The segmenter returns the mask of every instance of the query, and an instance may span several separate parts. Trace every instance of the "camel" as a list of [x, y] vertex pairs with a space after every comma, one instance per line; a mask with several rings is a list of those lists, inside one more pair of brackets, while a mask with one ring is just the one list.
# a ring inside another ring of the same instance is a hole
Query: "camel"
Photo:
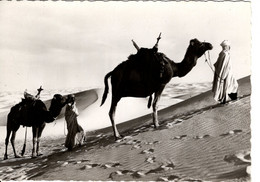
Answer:
[[[4, 159], [8, 159], [7, 151], [8, 147], [9, 138], [12, 132], [11, 141], [10, 139], [12, 145], [15, 158], [20, 158], [21, 156], [16, 153], [15, 144], [15, 139], [16, 133], [20, 126], [21, 125], [28, 127], [32, 127], [33, 137], [33, 141], [32, 156], [33, 158], [40, 155], [39, 152], [40, 140], [42, 132], [47, 122], [48, 123], [53, 122], [60, 113], [62, 109], [67, 103], [67, 98], [59, 94], [55, 94], [52, 100], [48, 111], [46, 105], [39, 99], [32, 101], [33, 100], [22, 99], [22, 101], [11, 108], [9, 113], [7, 117], [7, 133], [5, 141], [6, 148], [5, 149]], [[35, 146], [37, 142], [36, 151]]]
[[[111, 76], [112, 95], [111, 106], [109, 111], [109, 115], [113, 129], [114, 135], [116, 140], [122, 138], [117, 129], [114, 118], [117, 105], [121, 98], [126, 97], [135, 97], [144, 98], [150, 96], [148, 103], [148, 108], [151, 106], [152, 101], [153, 114], [153, 123], [155, 128], [159, 128], [158, 116], [157, 111], [158, 107], [157, 104], [164, 89], [167, 83], [174, 77], [183, 77], [191, 71], [196, 64], [198, 59], [207, 51], [212, 49], [214, 47], [209, 43], [205, 42], [201, 42], [196, 39], [191, 39], [183, 60], [179, 63], [174, 62], [168, 58], [162, 53], [153, 53], [154, 49], [149, 49], [145, 48], [137, 49], [138, 50], [137, 54], [129, 56], [127, 60], [118, 65], [114, 70], [106, 74], [104, 81], [105, 87], [101, 103], [101, 107], [103, 105], [107, 97], [108, 91], [109, 91], [108, 80]], [[160, 76], [162, 67], [161, 62], [163, 62], [163, 69], [162, 76]], [[154, 93], [154, 98], [153, 103], [152, 100], [152, 96]]]

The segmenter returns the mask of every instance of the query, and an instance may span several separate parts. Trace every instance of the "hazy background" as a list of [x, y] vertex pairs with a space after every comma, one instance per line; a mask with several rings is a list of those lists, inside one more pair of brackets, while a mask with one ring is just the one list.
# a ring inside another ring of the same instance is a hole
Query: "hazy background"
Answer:
[[[214, 64], [221, 49], [219, 45], [224, 39], [230, 40], [232, 47], [232, 58], [234, 74], [238, 78], [250, 75], [251, 59], [250, 55], [251, 43], [251, 9], [249, 2], [72, 2], [23, 2], [0, 2], [0, 91], [29, 89], [36, 90], [41, 85], [46, 89], [55, 89], [79, 87], [98, 87], [103, 86], [103, 76], [121, 62], [125, 60], [130, 53], [137, 53], [130, 40], [134, 39], [140, 47], [153, 47], [160, 32], [162, 32], [162, 38], [159, 44], [159, 50], [175, 61], [180, 62], [183, 58], [189, 43], [190, 39], [197, 38], [201, 41], [208, 41], [215, 47], [211, 52], [211, 59]], [[211, 81], [214, 75], [202, 57], [195, 68], [185, 77], [181, 79], [175, 78], [171, 81], [180, 82], [200, 82]]]

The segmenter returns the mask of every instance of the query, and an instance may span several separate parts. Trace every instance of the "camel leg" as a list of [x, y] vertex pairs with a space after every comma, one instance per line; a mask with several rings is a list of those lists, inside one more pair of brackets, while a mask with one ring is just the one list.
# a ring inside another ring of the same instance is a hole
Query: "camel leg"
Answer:
[[120, 99], [116, 99], [116, 98], [112, 96], [111, 106], [110, 108], [109, 115], [113, 129], [115, 138], [116, 140], [122, 138], [122, 137], [119, 133], [115, 124], [114, 117], [115, 119], [115, 114], [117, 103], [118, 103]]
[[43, 154], [39, 153], [39, 149], [41, 136], [43, 130], [45, 126], [45, 122], [40, 128], [39, 126], [37, 138], [37, 143], [36, 152], [37, 156], [39, 156]]
[[160, 99], [160, 97], [165, 86], [164, 84], [163, 86], [161, 86], [159, 90], [156, 92], [155, 91], [155, 95], [153, 103], [153, 120], [154, 126], [155, 128], [159, 127], [158, 116], [158, 106], [157, 104]]
[[12, 131], [7, 129], [7, 133], [5, 141], [5, 149], [4, 160], [8, 159], [8, 155], [7, 152], [9, 140], [11, 132]]
[[16, 131], [12, 131], [11, 142], [12, 145], [15, 158], [20, 158], [21, 156], [16, 153], [15, 144]]
[[37, 141], [37, 137], [39, 128], [37, 127], [32, 127], [33, 137], [33, 143], [32, 154], [32, 158], [35, 158], [36, 156], [35, 146]]

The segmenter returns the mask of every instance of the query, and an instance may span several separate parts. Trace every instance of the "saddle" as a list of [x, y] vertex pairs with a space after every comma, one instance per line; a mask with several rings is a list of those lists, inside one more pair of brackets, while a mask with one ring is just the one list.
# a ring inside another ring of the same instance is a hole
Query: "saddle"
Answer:
[[171, 60], [162, 53], [156, 51], [159, 49], [151, 48], [153, 49], [145, 48], [140, 48], [136, 54], [133, 54], [128, 57], [128, 60], [132, 61], [136, 61], [136, 64], [145, 65], [149, 70], [149, 67], [154, 67], [152, 71], [155, 73], [153, 74], [158, 74], [158, 77], [162, 78], [165, 70], [165, 65], [168, 64], [168, 60]]
[[26, 127], [31, 127], [33, 123], [32, 118], [31, 120], [29, 114], [28, 110], [31, 108], [32, 108], [36, 101], [29, 101], [25, 99], [22, 99], [22, 100], [19, 105], [19, 109], [18, 107], [19, 113], [17, 115], [18, 119], [19, 117], [20, 125], [23, 125], [23, 127], [28, 126]]
[[34, 96], [27, 92], [27, 90], [24, 91], [24, 98], [20, 99], [22, 100], [19, 105], [20, 105], [19, 109], [21, 118], [21, 125], [29, 127], [32, 126], [33, 122], [28, 113], [28, 110], [32, 109], [35, 105], [37, 101], [40, 97], [40, 92], [43, 90], [40, 86], [40, 88], [36, 90], [38, 90], [38, 92], [36, 96]]

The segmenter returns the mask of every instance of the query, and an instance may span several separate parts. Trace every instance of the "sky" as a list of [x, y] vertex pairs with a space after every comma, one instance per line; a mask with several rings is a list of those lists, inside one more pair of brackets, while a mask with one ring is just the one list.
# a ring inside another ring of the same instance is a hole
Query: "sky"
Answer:
[[[129, 55], [136, 52], [131, 42], [132, 38], [141, 47], [152, 48], [160, 32], [162, 33], [162, 38], [159, 43], [159, 51], [165, 53], [168, 57], [176, 62], [181, 62], [191, 39], [197, 38], [201, 41], [210, 42], [214, 48], [210, 52], [211, 63], [215, 62], [221, 49], [219, 44], [227, 38], [231, 43], [231, 54], [234, 74], [238, 79], [251, 74], [251, 6], [249, 2], [53, 2], [49, 1], [41, 2], [28, 2], [24, 1], [12, 2], [4, 2], [0, 1], [0, 91], [13, 90], [36, 89], [41, 85], [46, 89], [56, 89], [80, 87], [103, 87], [103, 80], [106, 73], [112, 70], [120, 63], [126, 60]], [[213, 73], [205, 61], [203, 56], [190, 73], [185, 77], [172, 79], [173, 82], [207, 82], [213, 80]]]

